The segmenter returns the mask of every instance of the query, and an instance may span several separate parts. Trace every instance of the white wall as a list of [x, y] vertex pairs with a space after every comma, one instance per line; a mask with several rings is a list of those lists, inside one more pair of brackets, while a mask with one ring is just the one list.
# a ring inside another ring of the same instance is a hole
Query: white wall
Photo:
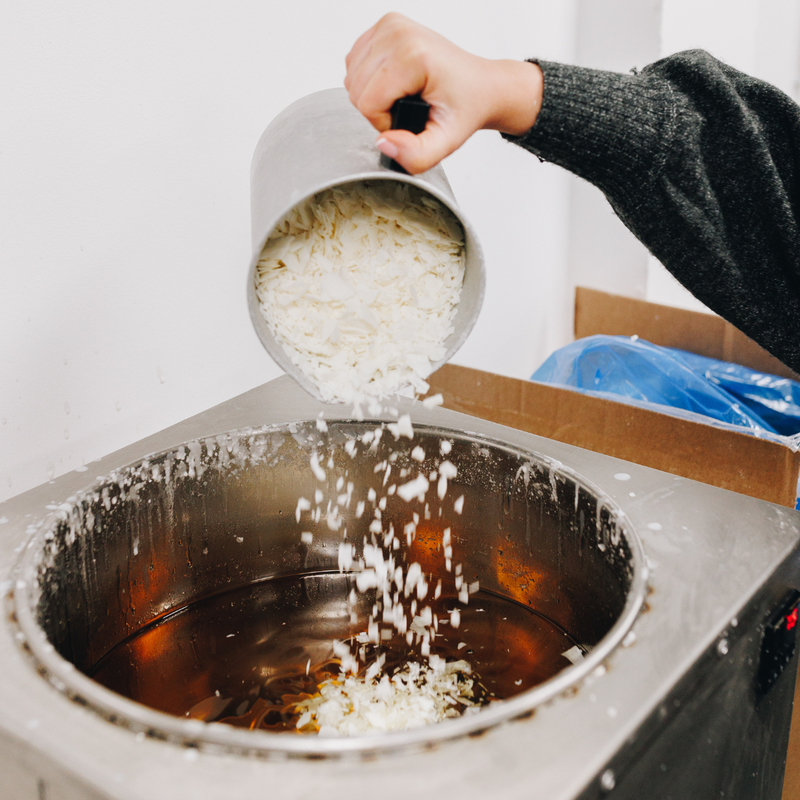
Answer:
[[[740, 70], [772, 83], [797, 100], [800, 96], [798, 89], [800, 46], [800, 4], [795, 0], [663, 0], [660, 55], [665, 56], [685, 49], [702, 48], [721, 60]], [[659, 262], [650, 256], [648, 263], [646, 296], [649, 300], [697, 310], [708, 310], [673, 278]]]
[[[354, 39], [389, 9], [400, 10], [485, 56], [572, 58], [575, 3], [562, 0], [511, 0], [307, 1], [301, 5], [260, 0], [192, 3], [153, 2], [47, 1], [5, 4], [0, 35], [0, 271], [0, 501], [276, 376], [278, 371], [259, 345], [246, 314], [244, 283], [249, 257], [249, 163], [255, 143], [270, 119], [300, 95], [342, 83], [345, 55]], [[462, 363], [526, 377], [555, 344], [568, 299], [558, 277], [566, 246], [566, 177], [490, 133], [480, 135], [445, 165], [458, 199], [483, 236], [491, 274], [485, 311], [471, 339], [459, 355]]]
[[[643, 297], [647, 286], [648, 266], [648, 253], [645, 247], [633, 236], [616, 216], [601, 191], [584, 180], [569, 176], [570, 208], [567, 270], [570, 296], [576, 286], [588, 286], [623, 295]], [[577, 12], [575, 64], [585, 67], [625, 73], [634, 68], [641, 68], [657, 59], [660, 52], [661, 0], [579, 0]]]
[[[255, 0], [185, 4], [148, 0], [125, 4], [86, 0], [67, 3], [5, 4], [0, 36], [0, 271], [0, 501], [277, 376], [278, 371], [260, 347], [247, 319], [244, 282], [249, 257], [249, 163], [256, 141], [271, 118], [300, 95], [342, 83], [344, 57], [355, 38], [388, 10], [397, 9], [440, 31], [468, 49], [490, 57], [537, 57], [623, 71], [684, 47], [700, 47], [797, 95], [800, 6], [795, 0], [442, 0], [344, 0], [307, 0], [302, 5]], [[524, 378], [554, 349], [570, 339], [572, 289], [576, 283], [677, 304], [692, 303], [620, 224], [598, 192], [487, 132], [479, 134], [445, 164], [458, 200], [480, 232], [488, 259], [489, 285], [483, 314], [457, 362]]]
[[[578, 0], [576, 30], [576, 63], [583, 66], [625, 72], [681, 50], [700, 47], [741, 70], [772, 83], [800, 101], [800, 4], [795, 0], [601, 0]], [[570, 285], [585, 285], [608, 291], [698, 310], [709, 310], [684, 289], [621, 224], [598, 189], [576, 178], [570, 178], [569, 239], [567, 267]]]

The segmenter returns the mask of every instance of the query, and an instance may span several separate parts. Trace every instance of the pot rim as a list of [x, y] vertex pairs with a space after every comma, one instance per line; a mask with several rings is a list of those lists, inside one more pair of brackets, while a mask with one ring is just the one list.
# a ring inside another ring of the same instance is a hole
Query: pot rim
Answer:
[[[354, 737], [296, 736], [273, 732], [241, 730], [231, 726], [184, 719], [142, 705], [98, 684], [57, 653], [35, 618], [38, 595], [37, 569], [54, 526], [63, 520], [65, 512], [109, 481], [108, 477], [99, 478], [44, 517], [35, 534], [28, 540], [13, 570], [9, 600], [17, 644], [29, 655], [36, 670], [55, 688], [75, 702], [88, 707], [107, 720], [137, 733], [187, 747], [260, 756], [309, 758], [378, 755], [434, 747], [463, 736], [478, 735], [502, 723], [531, 716], [537, 708], [580, 686], [625, 639], [644, 605], [647, 593], [649, 571], [640, 539], [627, 516], [607, 493], [561, 462], [542, 453], [515, 446], [494, 437], [432, 425], [415, 425], [415, 431], [498, 448], [507, 454], [536, 461], [564, 475], [593, 494], [611, 513], [631, 552], [631, 581], [623, 610], [611, 628], [578, 664], [570, 665], [546, 681], [514, 697], [492, 703], [476, 713], [409, 730]], [[202, 440], [224, 436], [237, 437], [290, 432], [290, 427], [315, 421], [303, 419], [250, 428], [236, 429], [201, 437]], [[119, 474], [186, 446], [188, 441], [138, 459], [112, 471]], [[390, 419], [352, 420], [347, 418], [326, 420], [329, 428], [339, 425], [385, 425]]]

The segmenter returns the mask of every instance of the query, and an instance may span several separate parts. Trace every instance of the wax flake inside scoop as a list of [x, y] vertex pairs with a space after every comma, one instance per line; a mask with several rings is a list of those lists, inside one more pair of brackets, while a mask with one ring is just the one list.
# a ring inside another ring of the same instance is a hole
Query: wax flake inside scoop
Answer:
[[256, 272], [256, 288], [262, 313], [285, 352], [327, 402], [355, 403], [371, 397], [387, 397], [408, 386], [418, 393], [428, 391], [425, 380], [434, 363], [444, 358], [463, 283], [465, 266], [464, 236], [460, 225], [448, 208], [422, 190], [401, 181], [355, 182], [327, 190], [293, 208], [277, 225], [264, 247]]

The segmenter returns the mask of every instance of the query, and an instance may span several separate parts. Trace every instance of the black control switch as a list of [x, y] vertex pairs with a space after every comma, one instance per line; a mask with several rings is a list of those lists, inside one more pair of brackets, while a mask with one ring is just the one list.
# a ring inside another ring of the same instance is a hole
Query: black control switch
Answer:
[[766, 623], [762, 642], [761, 653], [757, 678], [758, 687], [761, 693], [766, 693], [778, 679], [795, 654], [798, 626], [798, 605], [800, 605], [800, 591], [791, 591]]

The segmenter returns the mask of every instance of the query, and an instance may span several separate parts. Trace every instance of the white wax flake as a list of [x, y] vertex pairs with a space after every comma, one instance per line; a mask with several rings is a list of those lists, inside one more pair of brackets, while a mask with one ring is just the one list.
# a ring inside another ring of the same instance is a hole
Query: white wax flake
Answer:
[[456, 478], [458, 472], [456, 466], [449, 461], [443, 461], [439, 466], [438, 470], [440, 475], [448, 479]]
[[311, 470], [318, 481], [324, 481], [326, 477], [326, 472], [320, 465], [318, 456], [316, 452], [312, 452], [310, 459]]
[[459, 609], [455, 608], [450, 611], [450, 623], [453, 628], [457, 628], [460, 626], [461, 616]]
[[[351, 543], [345, 542], [340, 542], [338, 550], [338, 565], [340, 572], [351, 569], [354, 562], [355, 548]], [[354, 597], [350, 602], [355, 603]]]
[[390, 423], [386, 426], [394, 436], [395, 440], [399, 440], [400, 436], [405, 436], [410, 439], [413, 439], [414, 434], [410, 416], [409, 414], [405, 414], [400, 417], [396, 423]]
[[343, 517], [340, 515], [338, 507], [329, 508], [326, 519], [326, 523], [329, 529], [333, 531], [338, 531], [342, 525], [344, 521]]
[[358, 501], [357, 503], [356, 510], [355, 514], [356, 518], [361, 518], [364, 512], [365, 508], [365, 501]]
[[323, 502], [324, 496], [323, 492], [319, 489], [315, 489], [315, 495], [314, 499], [316, 505], [320, 505]]
[[621, 481], [627, 481], [631, 479], [631, 477], [629, 474], [620, 472], [622, 473], [616, 473], [614, 476], [615, 479]]
[[311, 544], [313, 541], [313, 532], [301, 532], [301, 542], [305, 544]]
[[409, 482], [398, 487], [397, 493], [404, 501], [409, 502], [415, 498], [422, 502], [430, 485], [428, 480], [423, 475], [419, 475], [418, 477]]
[[471, 582], [468, 587], [468, 591], [470, 595], [477, 593], [480, 589], [479, 581], [475, 580], [472, 584]]
[[363, 592], [371, 588], [376, 588], [378, 585], [378, 574], [372, 569], [367, 569], [357, 574], [356, 584], [359, 591]]
[[316, 418], [316, 427], [318, 431], [325, 433], [328, 431], [328, 426], [326, 421], [322, 417]]
[[432, 408], [443, 405], [443, 396], [441, 393], [437, 393], [437, 394], [429, 396], [422, 400], [422, 404], [427, 408]]
[[342, 673], [356, 673], [358, 670], [358, 663], [350, 651], [349, 646], [345, 643], [334, 640], [333, 645], [334, 655], [340, 659]]
[[622, 647], [628, 647], [632, 646], [635, 642], [637, 637], [635, 632], [631, 629], [622, 641]]
[[1, 516], [3, 517], [0, 517], [0, 524], [4, 524], [8, 523], [9, 519], [5, 516]]
[[356, 182], [328, 189], [294, 207], [278, 222], [263, 249], [256, 270], [256, 289], [261, 311], [272, 332], [294, 364], [317, 387], [324, 401], [351, 402], [393, 394], [406, 385], [423, 394], [430, 389], [424, 379], [445, 352], [444, 342], [452, 332], [465, 269], [463, 231], [451, 212], [419, 188], [396, 181]]
[[356, 450], [356, 442], [352, 439], [348, 439], [344, 446], [345, 451], [352, 457], [354, 457]]
[[440, 443], [440, 451], [442, 455], [447, 455], [451, 452], [452, 448], [452, 443], [447, 440], [442, 440]]
[[301, 496], [298, 500], [296, 510], [295, 512], [296, 520], [299, 524], [302, 511], [306, 511], [311, 509], [311, 504], [309, 500]]
[[375, 504], [377, 499], [377, 494], [374, 488], [371, 487], [368, 491], [367, 500], [374, 504]]
[[464, 501], [464, 495], [462, 495], [456, 499], [453, 506], [455, 513], [461, 515], [463, 511]]
[[411, 458], [419, 462], [423, 462], [426, 456], [424, 449], [418, 445], [411, 452]]
[[583, 652], [579, 646], [576, 645], [561, 654], [566, 658], [573, 664], [577, 664], [583, 661], [584, 657]]
[[662, 530], [662, 526], [660, 523], [656, 522], [652, 522], [647, 524], [647, 528], [650, 530], [654, 531], [658, 531]]

